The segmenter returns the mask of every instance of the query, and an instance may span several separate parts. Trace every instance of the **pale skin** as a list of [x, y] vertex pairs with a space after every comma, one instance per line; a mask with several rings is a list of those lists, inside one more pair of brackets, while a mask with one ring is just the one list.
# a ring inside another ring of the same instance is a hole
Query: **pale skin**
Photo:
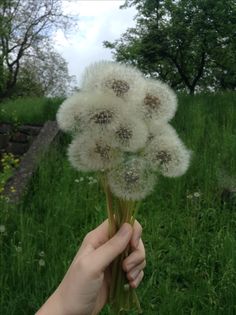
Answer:
[[108, 233], [108, 221], [106, 220], [99, 226], [87, 234], [83, 241], [66, 274], [58, 287], [36, 314], [37, 315], [97, 315], [108, 301], [110, 281], [110, 265], [113, 260], [126, 249], [127, 245], [131, 245], [131, 253], [123, 262], [123, 270], [126, 272], [127, 280], [131, 287], [137, 288], [141, 281], [144, 274], [143, 270], [146, 264], [145, 257], [145, 249], [141, 237], [142, 229], [140, 224], [136, 220], [133, 227], [128, 223], [124, 223], [119, 231], [110, 239]]

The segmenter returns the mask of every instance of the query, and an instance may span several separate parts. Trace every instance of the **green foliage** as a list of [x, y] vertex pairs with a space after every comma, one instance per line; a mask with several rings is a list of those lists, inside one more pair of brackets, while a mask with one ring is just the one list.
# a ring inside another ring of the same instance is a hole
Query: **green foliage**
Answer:
[[30, 97], [26, 98], [20, 98], [13, 100], [9, 100], [5, 102], [0, 105], [0, 122], [18, 124], [42, 124], [48, 120], [55, 120], [56, 113], [60, 104], [61, 104], [64, 98], [43, 98]]
[[69, 28], [72, 24], [72, 18], [64, 15], [62, 11], [62, 0], [50, 0], [34, 1], [26, 0], [22, 1], [8, 0], [0, 0], [0, 99], [11, 97], [28, 95], [29, 96], [64, 96], [64, 92], [67, 87], [73, 80], [68, 73], [67, 64], [63, 58], [53, 50], [53, 46], [50, 41], [53, 30], [59, 28], [65, 30]]
[[191, 93], [208, 88], [215, 89], [234, 89], [236, 85], [235, 69], [236, 59], [236, 53], [235, 38], [236, 26], [235, 22], [236, 8], [235, 0], [227, 0], [223, 2], [220, 0], [181, 0], [177, 1], [171, 0], [127, 0], [123, 8], [130, 6], [135, 6], [138, 12], [136, 27], [128, 29], [124, 35], [113, 43], [108, 42], [104, 42], [105, 47], [112, 49], [116, 60], [130, 63], [137, 66], [147, 74], [155, 77], [159, 77], [163, 80], [167, 82], [173, 87], [179, 90], [187, 89]]
[[[147, 265], [144, 279], [138, 291], [144, 314], [150, 315], [211, 314], [235, 314], [236, 286], [236, 234], [236, 208], [229, 203], [222, 203], [221, 197], [222, 185], [228, 185], [219, 173], [221, 169], [232, 178], [235, 186], [236, 166], [235, 160], [236, 146], [236, 114], [235, 107], [236, 93], [218, 94], [219, 95], [204, 94], [193, 97], [183, 95], [179, 96], [179, 109], [172, 123], [183, 140], [193, 152], [191, 167], [183, 177], [174, 179], [161, 178], [157, 184], [155, 192], [142, 203], [138, 216], [143, 228], [143, 238], [147, 253]], [[9, 203], [0, 204], [0, 224], [5, 226], [6, 231], [0, 234], [0, 270], [1, 310], [3, 314], [16, 315], [33, 314], [58, 285], [77, 251], [78, 247], [86, 233], [106, 218], [105, 199], [101, 190], [94, 180], [90, 178], [91, 174], [77, 173], [70, 165], [66, 156], [66, 151], [71, 138], [62, 136], [46, 155], [30, 184], [29, 188], [20, 205], [12, 207]], [[109, 314], [108, 307], [101, 314]]]
[[[0, 169], [1, 167], [0, 174], [0, 200], [3, 201], [8, 199], [4, 196], [4, 187], [8, 179], [12, 176], [15, 169], [19, 164], [19, 159], [14, 157], [14, 155], [10, 153], [4, 153], [0, 161]], [[11, 191], [14, 192], [16, 188], [12, 187], [11, 187]]]

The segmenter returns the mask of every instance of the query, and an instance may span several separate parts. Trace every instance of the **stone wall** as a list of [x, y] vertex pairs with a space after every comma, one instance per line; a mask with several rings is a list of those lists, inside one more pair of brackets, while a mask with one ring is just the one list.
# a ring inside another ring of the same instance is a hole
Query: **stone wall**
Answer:
[[[4, 194], [8, 199], [11, 202], [15, 203], [19, 202], [26, 189], [31, 177], [36, 170], [39, 164], [41, 159], [49, 148], [51, 144], [56, 138], [59, 133], [59, 130], [56, 121], [48, 121], [42, 126], [32, 126], [26, 125], [19, 128], [16, 133], [13, 133], [5, 144], [5, 149], [1, 150], [10, 150], [14, 154], [19, 153], [25, 151], [26, 148], [29, 148], [25, 154], [21, 157], [19, 167], [15, 171], [13, 175], [7, 182], [4, 188]], [[8, 128], [5, 124], [3, 128]], [[6, 132], [1, 134], [3, 135], [7, 134]], [[13, 152], [12, 148], [14, 148], [14, 153]], [[14, 190], [11, 190], [13, 186]]]
[[3, 153], [11, 153], [17, 157], [19, 157], [25, 153], [27, 152], [33, 141], [35, 137], [39, 134], [42, 127], [42, 125], [23, 125], [16, 127], [10, 124], [0, 124], [0, 160]]

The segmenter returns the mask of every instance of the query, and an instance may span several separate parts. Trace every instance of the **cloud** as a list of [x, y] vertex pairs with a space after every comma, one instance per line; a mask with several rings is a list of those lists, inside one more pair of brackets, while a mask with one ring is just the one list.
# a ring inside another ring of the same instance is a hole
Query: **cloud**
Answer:
[[110, 60], [112, 57], [110, 50], [103, 48], [103, 41], [106, 40], [112, 41], [119, 38], [127, 29], [127, 28], [135, 25], [133, 19], [137, 11], [133, 8], [122, 10], [118, 9], [125, 1], [99, 1], [101, 0], [93, 1], [88, 0], [86, 1], [73, 1], [64, 0], [63, 2], [65, 14], [72, 14], [79, 17], [78, 27], [75, 32], [72, 31], [69, 36], [65, 36], [62, 30], [58, 30], [53, 37], [55, 49], [65, 58], [68, 63], [69, 69], [71, 75], [76, 75], [77, 79], [79, 80], [85, 67], [91, 63], [100, 60]]

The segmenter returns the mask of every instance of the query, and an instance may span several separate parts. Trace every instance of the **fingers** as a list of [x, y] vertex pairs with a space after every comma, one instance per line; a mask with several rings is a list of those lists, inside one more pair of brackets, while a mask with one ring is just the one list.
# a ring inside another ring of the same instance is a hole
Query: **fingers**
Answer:
[[144, 272], [142, 270], [135, 279], [135, 280], [130, 282], [130, 286], [133, 288], [137, 288], [140, 283], [142, 280], [144, 276]]
[[139, 243], [138, 248], [133, 251], [123, 262], [123, 268], [126, 272], [127, 274], [127, 278], [131, 287], [136, 288], [139, 284], [143, 278], [144, 274], [143, 269], [144, 269], [146, 265], [145, 254], [145, 249], [142, 240], [140, 239]]
[[132, 228], [130, 224], [126, 223], [124, 223], [120, 229], [112, 238], [89, 255], [90, 260], [95, 263], [96, 263], [96, 267], [97, 271], [102, 271], [120, 254], [124, 251], [130, 241], [130, 240], [132, 236]]
[[134, 281], [137, 277], [142, 270], [143, 272], [143, 268], [144, 269], [146, 265], [146, 261], [144, 260], [143, 262], [136, 266], [127, 273], [127, 277], [130, 282]]
[[[72, 264], [76, 262], [79, 256], [88, 254], [91, 251], [97, 248], [101, 245], [108, 241], [109, 237], [108, 230], [109, 227], [108, 220], [105, 220], [103, 223], [93, 230], [88, 233], [85, 237], [77, 253], [72, 262]], [[89, 248], [90, 250], [87, 249]]]
[[[79, 251], [76, 256], [87, 255], [90, 262], [96, 262], [94, 271], [97, 272], [103, 271], [116, 257], [124, 251], [130, 241], [131, 247], [134, 251], [124, 260], [123, 264], [123, 268], [126, 272], [130, 272], [132, 269], [136, 274], [137, 279], [139, 270], [139, 274], [143, 268], [145, 257], [145, 251], [142, 240], [141, 241], [142, 228], [138, 221], [135, 221], [133, 228], [129, 224], [125, 223], [119, 231], [109, 241], [109, 236], [108, 227], [109, 229], [108, 219], [95, 229], [88, 233], [85, 238]], [[131, 275], [130, 281], [135, 280]]]
[[131, 240], [131, 247], [135, 249], [136, 248], [138, 248], [139, 242], [141, 238], [142, 230], [142, 228], [140, 224], [136, 219], [135, 222], [133, 226], [133, 234]]
[[[89, 244], [90, 244], [96, 249], [105, 243], [109, 240], [109, 224], [107, 219], [103, 223], [93, 230], [88, 233], [84, 239], [84, 240], [81, 246], [81, 250], [80, 251]], [[133, 248], [137, 248], [141, 237], [142, 232], [142, 228], [138, 221], [136, 219], [135, 222], [133, 226], [133, 232], [131, 240], [131, 247]]]
[[96, 249], [97, 248], [103, 244], [108, 241], [109, 237], [109, 228], [108, 219], [103, 222], [103, 223], [93, 230], [91, 231], [86, 235], [82, 244], [82, 247], [84, 247], [90, 244]]
[[[82, 244], [81, 249], [89, 244], [91, 244], [95, 249], [107, 242], [109, 239], [109, 224], [107, 219], [103, 223], [93, 230], [86, 235]], [[133, 232], [131, 240], [131, 244], [132, 248], [137, 248], [141, 237], [142, 232], [142, 228], [140, 224], [136, 219], [135, 222], [133, 226]]]
[[123, 267], [124, 271], [128, 272], [136, 266], [140, 264], [144, 261], [145, 261], [145, 249], [142, 240], [140, 240], [138, 248], [131, 253], [126, 259], [124, 259], [123, 263]]

